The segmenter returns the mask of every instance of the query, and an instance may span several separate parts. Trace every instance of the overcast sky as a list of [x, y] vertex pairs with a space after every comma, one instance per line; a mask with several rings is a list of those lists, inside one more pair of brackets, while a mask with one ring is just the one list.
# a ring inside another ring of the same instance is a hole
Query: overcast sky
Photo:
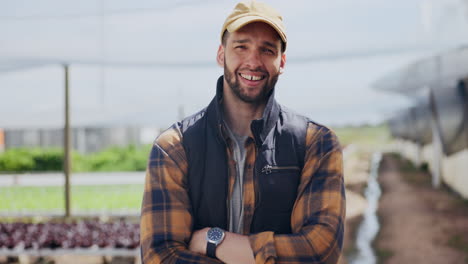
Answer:
[[[59, 127], [63, 121], [63, 70], [55, 63], [59, 61], [71, 62], [72, 123], [76, 125], [113, 124], [144, 124], [148, 126], [166, 127], [177, 120], [180, 107], [186, 115], [205, 107], [214, 94], [216, 80], [223, 72], [215, 63], [221, 25], [237, 1], [202, 0], [168, 1], [99, 1], [17, 0], [0, 2], [0, 127]], [[468, 16], [461, 0], [326, 0], [281, 1], [267, 1], [283, 15], [288, 35], [287, 65], [277, 85], [277, 99], [283, 104], [319, 122], [330, 125], [378, 123], [395, 110], [408, 105], [409, 101], [402, 97], [373, 90], [370, 83], [415, 60], [445, 50], [468, 44]], [[6, 69], [38, 62], [44, 66], [11, 72]], [[108, 67], [99, 66], [101, 62], [111, 63]], [[125, 67], [115, 66], [119, 63], [130, 65]]]

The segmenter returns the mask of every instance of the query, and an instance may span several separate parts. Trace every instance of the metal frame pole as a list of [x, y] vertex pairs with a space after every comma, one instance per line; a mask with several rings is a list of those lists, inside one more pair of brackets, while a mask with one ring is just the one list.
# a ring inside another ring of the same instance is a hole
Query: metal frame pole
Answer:
[[434, 92], [431, 88], [430, 93], [430, 99], [431, 121], [432, 136], [433, 152], [433, 157], [432, 186], [435, 188], [439, 188], [440, 186], [442, 170], [443, 149], [443, 145], [441, 135], [441, 131], [439, 127], [438, 120], [438, 115], [434, 96]]
[[65, 81], [65, 115], [64, 138], [64, 166], [65, 184], [64, 189], [65, 187], [65, 217], [70, 217], [71, 213], [70, 202], [70, 183], [71, 161], [71, 152], [70, 154], [71, 149], [70, 138], [71, 140], [70, 121], [69, 96], [69, 65], [65, 64], [62, 66], [64, 67]]

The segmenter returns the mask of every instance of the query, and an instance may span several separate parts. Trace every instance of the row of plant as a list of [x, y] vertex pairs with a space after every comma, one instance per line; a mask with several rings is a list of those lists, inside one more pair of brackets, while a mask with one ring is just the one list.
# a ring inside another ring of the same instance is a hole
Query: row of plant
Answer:
[[133, 249], [139, 247], [139, 224], [127, 222], [124, 220], [109, 222], [102, 222], [98, 220], [81, 220], [68, 223], [64, 222], [27, 223], [21, 222], [16, 222], [0, 223], [0, 248], [13, 249], [31, 249], [35, 250], [42, 249], [64, 249], [87, 248], [94, 246], [101, 248], [118, 248]]
[[[145, 170], [148, 157], [151, 146], [147, 145], [139, 147], [130, 145], [126, 147], [112, 147], [102, 151], [86, 155], [75, 152], [72, 153], [72, 171], [77, 172], [106, 171], [140, 171]], [[61, 149], [52, 148], [48, 149], [32, 148], [17, 148], [15, 149], [10, 149], [0, 154], [0, 172], [4, 172], [9, 173], [49, 171], [59, 171], [63, 170], [63, 165], [64, 155]]]

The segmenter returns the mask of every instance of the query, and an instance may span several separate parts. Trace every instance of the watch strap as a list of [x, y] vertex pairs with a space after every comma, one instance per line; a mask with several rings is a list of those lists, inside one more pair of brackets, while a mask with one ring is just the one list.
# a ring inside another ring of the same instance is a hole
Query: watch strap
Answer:
[[207, 256], [208, 256], [212, 258], [216, 258], [216, 249], [217, 245], [213, 243], [209, 242], [207, 242], [207, 251], [206, 249]]

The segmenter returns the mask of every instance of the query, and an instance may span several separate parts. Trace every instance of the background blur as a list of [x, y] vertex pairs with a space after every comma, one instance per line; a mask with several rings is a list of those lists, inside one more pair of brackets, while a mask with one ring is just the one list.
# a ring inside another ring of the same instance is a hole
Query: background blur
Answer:
[[[0, 262], [73, 263], [69, 256], [81, 256], [80, 263], [138, 262], [138, 217], [143, 188], [144, 173], [151, 143], [161, 131], [180, 119], [205, 107], [214, 96], [216, 80], [222, 73], [215, 60], [223, 22], [237, 1], [194, 0], [152, 1], [91, 0], [73, 1], [41, 0], [0, 1]], [[425, 263], [468, 263], [468, 225], [458, 224], [468, 220], [467, 198], [468, 194], [468, 89], [465, 84], [468, 77], [468, 0], [420, 0], [288, 1], [266, 0], [283, 15], [288, 35], [287, 61], [285, 72], [279, 79], [276, 95], [278, 102], [336, 130], [344, 149], [344, 164], [348, 198], [347, 232], [342, 263], [421, 263], [426, 255]], [[64, 218], [64, 129], [65, 65], [69, 73], [71, 144], [71, 217]], [[396, 223], [419, 223], [409, 231], [395, 236]], [[27, 224], [46, 223], [50, 228], [30, 228]], [[453, 225], [434, 226], [433, 222], [447, 223], [447, 217], [451, 217]], [[74, 228], [80, 231], [66, 235], [60, 233]]]

